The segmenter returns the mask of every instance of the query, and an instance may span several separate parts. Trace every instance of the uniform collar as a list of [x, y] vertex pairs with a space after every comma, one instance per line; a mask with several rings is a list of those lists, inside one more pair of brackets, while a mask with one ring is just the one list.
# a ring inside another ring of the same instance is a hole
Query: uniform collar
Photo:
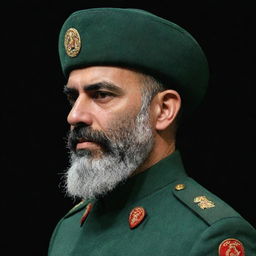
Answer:
[[148, 169], [143, 172], [136, 175], [130, 178], [125, 182], [119, 185], [111, 192], [107, 195], [97, 201], [103, 205], [101, 206], [112, 209], [118, 208], [130, 205], [149, 195], [175, 181], [182, 177], [187, 176], [183, 166], [181, 156], [179, 152], [180, 151], [176, 151], [160, 161]]

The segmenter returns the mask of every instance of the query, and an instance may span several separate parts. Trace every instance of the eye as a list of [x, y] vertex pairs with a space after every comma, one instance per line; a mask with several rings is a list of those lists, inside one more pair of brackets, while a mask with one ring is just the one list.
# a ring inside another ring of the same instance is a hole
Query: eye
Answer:
[[67, 99], [70, 105], [73, 106], [77, 98], [77, 95], [69, 94], [67, 95]]
[[92, 94], [92, 98], [96, 100], [105, 101], [109, 100], [115, 96], [113, 93], [106, 91], [94, 91]]
[[74, 89], [66, 87], [65, 86], [63, 91], [67, 98], [67, 99], [71, 106], [73, 106], [78, 96], [78, 92]]

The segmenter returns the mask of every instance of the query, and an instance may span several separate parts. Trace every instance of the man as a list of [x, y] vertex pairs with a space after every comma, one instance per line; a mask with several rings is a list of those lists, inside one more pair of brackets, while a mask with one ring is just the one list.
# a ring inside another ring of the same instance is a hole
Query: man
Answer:
[[59, 40], [59, 51], [62, 68], [67, 80], [67, 84], [64, 89], [72, 108], [67, 118], [71, 128], [68, 138], [68, 146], [70, 150], [70, 165], [66, 177], [66, 189], [70, 196], [82, 199], [81, 203], [73, 208], [58, 224], [52, 236], [49, 248], [49, 256], [80, 255], [186, 255], [194, 256], [226, 255], [256, 255], [256, 230], [233, 209], [189, 177], [184, 170], [179, 152], [175, 147], [175, 138], [179, 123], [190, 117], [203, 98], [207, 87], [208, 75], [207, 61], [201, 48], [193, 37], [184, 29], [173, 23], [142, 10], [110, 8], [93, 8], [72, 13], [62, 27]]

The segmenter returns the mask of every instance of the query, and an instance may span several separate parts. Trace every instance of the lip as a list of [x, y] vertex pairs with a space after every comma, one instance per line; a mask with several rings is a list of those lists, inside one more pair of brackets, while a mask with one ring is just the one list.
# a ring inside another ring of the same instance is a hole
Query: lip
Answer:
[[99, 145], [94, 142], [86, 141], [81, 142], [77, 143], [76, 148], [76, 150], [85, 149], [99, 148]]

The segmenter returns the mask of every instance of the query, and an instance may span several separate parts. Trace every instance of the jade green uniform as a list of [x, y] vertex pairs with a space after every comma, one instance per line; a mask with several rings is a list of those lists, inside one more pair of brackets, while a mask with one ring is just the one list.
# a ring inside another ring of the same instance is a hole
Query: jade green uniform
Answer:
[[[49, 248], [49, 256], [168, 256], [232, 256], [256, 256], [256, 230], [235, 211], [221, 200], [187, 176], [182, 164], [179, 153], [175, 152], [147, 170], [133, 177], [102, 198], [91, 202], [84, 202], [71, 210], [58, 224], [52, 236]], [[63, 24], [59, 36], [59, 53], [62, 70], [67, 79], [72, 70], [93, 66], [115, 66], [134, 69], [142, 73], [152, 76], [163, 83], [167, 89], [174, 89], [181, 95], [183, 108], [182, 119], [191, 116], [193, 112], [200, 104], [207, 90], [209, 73], [207, 60], [201, 47], [189, 32], [172, 22], [142, 10], [121, 8], [94, 8], [75, 12], [70, 15]]]
[[[49, 256], [78, 256], [82, 255], [99, 256], [137, 256], [141, 255], [154, 256], [170, 255], [177, 256], [214, 256], [218, 255], [219, 246], [223, 240], [231, 238], [237, 239], [243, 244], [245, 256], [256, 256], [256, 230], [233, 209], [217, 197], [189, 177], [184, 170], [179, 153], [175, 152], [147, 170], [133, 177], [103, 198], [92, 202], [92, 208], [84, 222], [79, 224], [88, 202], [85, 202], [74, 208], [59, 222], [53, 234], [49, 249]], [[132, 209], [138, 206], [143, 207], [147, 214], [140, 224], [133, 229], [129, 227], [128, 217]], [[205, 195], [207, 204], [202, 206], [194, 199]], [[238, 254], [226, 254], [230, 255], [240, 255]]]

